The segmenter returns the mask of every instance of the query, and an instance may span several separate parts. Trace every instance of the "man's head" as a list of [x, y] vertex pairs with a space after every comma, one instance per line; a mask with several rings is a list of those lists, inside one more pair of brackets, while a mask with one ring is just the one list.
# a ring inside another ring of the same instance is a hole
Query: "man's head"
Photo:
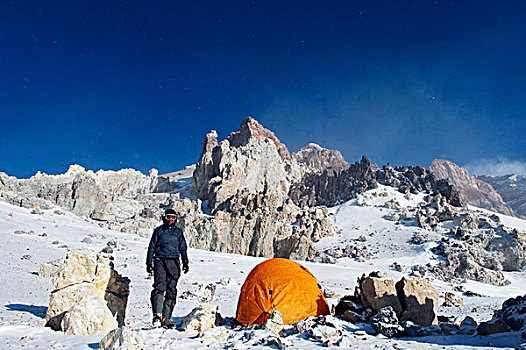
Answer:
[[171, 225], [175, 222], [176, 218], [176, 214], [177, 214], [175, 210], [170, 208], [171, 209], [167, 209], [164, 214], [163, 219], [166, 224], [170, 226]]

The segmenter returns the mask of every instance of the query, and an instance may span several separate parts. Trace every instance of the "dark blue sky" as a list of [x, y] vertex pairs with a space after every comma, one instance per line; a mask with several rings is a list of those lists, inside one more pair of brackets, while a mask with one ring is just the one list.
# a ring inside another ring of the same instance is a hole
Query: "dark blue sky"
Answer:
[[40, 170], [51, 174], [64, 172], [72, 162], [93, 170], [132, 167], [145, 172], [154, 167], [162, 173], [179, 169], [198, 160], [204, 135], [215, 128], [222, 140], [244, 120], [249, 114], [273, 131], [293, 152], [311, 141], [341, 151], [350, 163], [365, 154], [378, 164], [428, 165], [435, 158], [445, 158], [460, 164], [500, 158], [522, 163], [526, 160], [526, 1], [130, 1], [0, 1], [0, 171], [25, 178]]

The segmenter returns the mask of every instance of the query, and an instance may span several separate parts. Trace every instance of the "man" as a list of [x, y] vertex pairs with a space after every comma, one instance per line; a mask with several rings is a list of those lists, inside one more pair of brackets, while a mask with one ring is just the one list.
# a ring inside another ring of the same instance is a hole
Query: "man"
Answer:
[[167, 209], [164, 214], [163, 219], [163, 224], [155, 229], [151, 238], [148, 249], [146, 262], [147, 268], [147, 272], [154, 275], [153, 289], [151, 293], [151, 299], [153, 314], [153, 327], [173, 328], [174, 324], [171, 320], [172, 313], [176, 302], [177, 289], [176, 289], [181, 270], [179, 259], [180, 257], [182, 261], [182, 271], [186, 274], [189, 270], [187, 251], [187, 245], [182, 230], [175, 225], [176, 215], [176, 211], [172, 209]]

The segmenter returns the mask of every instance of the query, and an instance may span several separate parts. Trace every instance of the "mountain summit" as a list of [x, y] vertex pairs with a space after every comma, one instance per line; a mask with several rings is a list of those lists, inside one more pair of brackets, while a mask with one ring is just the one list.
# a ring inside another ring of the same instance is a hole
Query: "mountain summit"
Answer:
[[513, 210], [504, 202], [502, 198], [494, 189], [490, 184], [475, 178], [470, 175], [467, 170], [450, 161], [442, 159], [435, 159], [429, 167], [429, 169], [437, 179], [446, 179], [459, 191], [462, 202], [508, 215], [514, 216]]

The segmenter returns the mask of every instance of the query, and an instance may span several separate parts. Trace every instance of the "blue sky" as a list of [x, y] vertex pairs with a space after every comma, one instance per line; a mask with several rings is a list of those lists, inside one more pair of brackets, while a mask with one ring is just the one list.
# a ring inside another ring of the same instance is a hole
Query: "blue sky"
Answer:
[[72, 162], [93, 170], [132, 167], [145, 172], [154, 167], [162, 173], [177, 170], [198, 160], [204, 135], [215, 128], [222, 139], [238, 128], [244, 118], [250, 114], [271, 130], [293, 151], [311, 142], [340, 151], [351, 164], [365, 154], [378, 164], [427, 166], [435, 158], [445, 158], [462, 165], [476, 165], [481, 172], [485, 164], [512, 163], [523, 168], [526, 156], [526, 1], [167, 1], [153, 0], [119, 1], [12, 1], [0, 1], [0, 171], [19, 177], [29, 177], [39, 170], [52, 174], [64, 172]]

